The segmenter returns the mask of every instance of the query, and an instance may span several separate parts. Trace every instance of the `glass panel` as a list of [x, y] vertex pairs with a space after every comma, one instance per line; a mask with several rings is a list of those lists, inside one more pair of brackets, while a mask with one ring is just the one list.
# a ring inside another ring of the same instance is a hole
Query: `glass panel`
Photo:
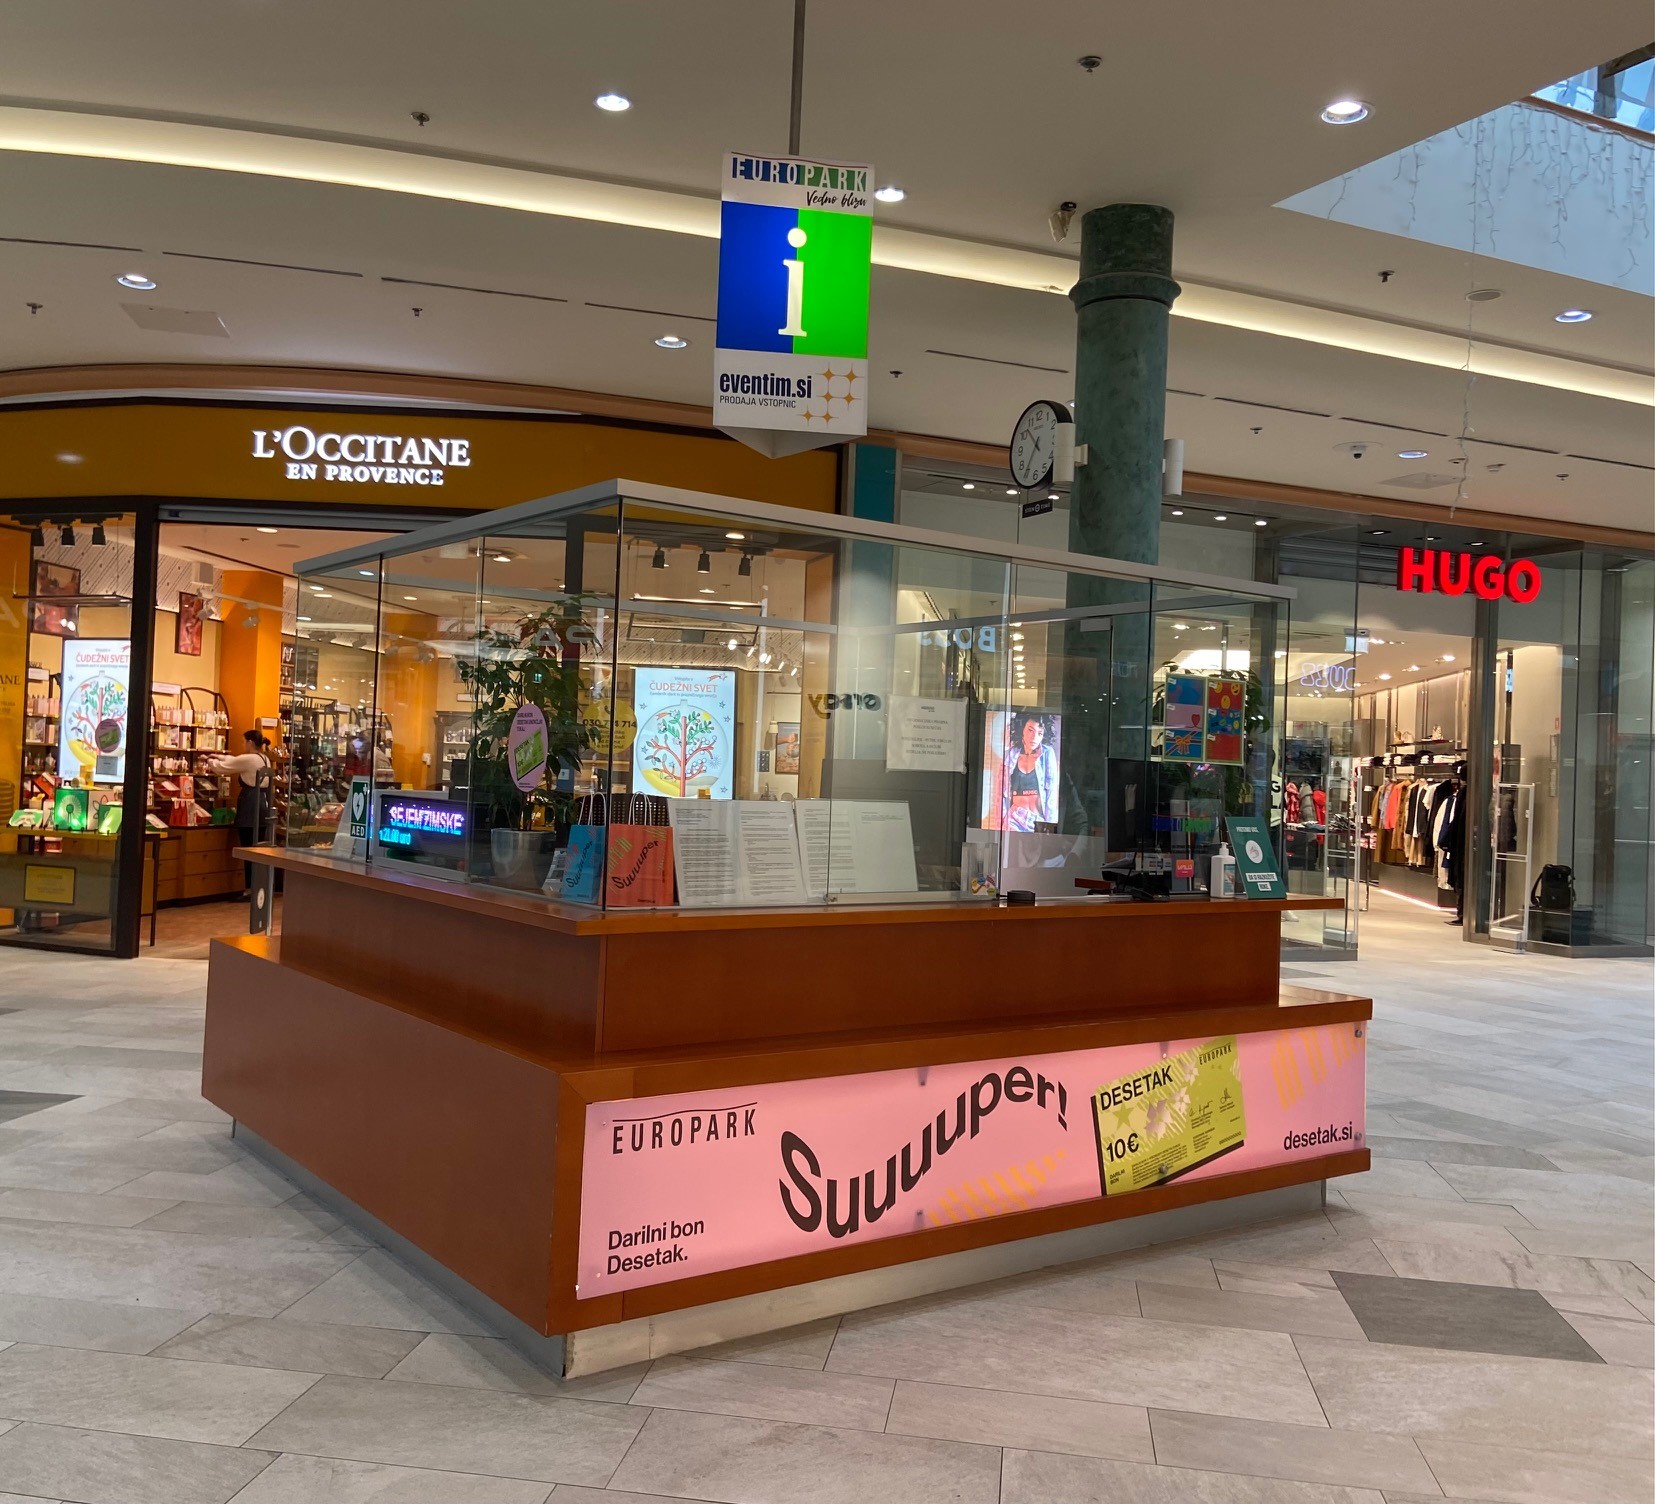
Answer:
[[[109, 952], [117, 947], [113, 919], [121, 870], [119, 833], [125, 824], [124, 789], [130, 760], [145, 760], [155, 733], [131, 671], [135, 542], [133, 518], [123, 516], [92, 520], [0, 521], [0, 579], [9, 598], [0, 613], [0, 702], [0, 938]], [[151, 788], [152, 809], [130, 812], [155, 838], [143, 840], [145, 871], [142, 910], [151, 913], [169, 794], [193, 806], [194, 726], [177, 734], [191, 743], [178, 775]]]
[[289, 755], [278, 799], [279, 816], [288, 847], [347, 854], [347, 847], [334, 844], [342, 829], [348, 841], [349, 821], [343, 821], [352, 777], [378, 777], [390, 782], [393, 772], [391, 728], [377, 713], [375, 699], [378, 653], [378, 580], [375, 566], [365, 564], [327, 573], [302, 575], [297, 584], [294, 635], [284, 650], [281, 740]]

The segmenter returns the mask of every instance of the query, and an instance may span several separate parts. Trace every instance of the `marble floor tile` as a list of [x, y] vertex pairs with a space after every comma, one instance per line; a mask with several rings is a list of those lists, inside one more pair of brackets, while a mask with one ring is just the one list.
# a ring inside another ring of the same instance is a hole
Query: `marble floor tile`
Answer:
[[1437, 1486], [1430, 1470], [1412, 1438], [1232, 1419], [1196, 1413], [1155, 1410], [1149, 1413], [1155, 1448], [1153, 1460], [1165, 1466], [1376, 1489], [1406, 1489], [1428, 1491]]
[[997, 1447], [668, 1410], [653, 1411], [609, 1483], [617, 1504], [626, 1504], [626, 1493], [658, 1494], [719, 1504], [867, 1504], [874, 1500], [905, 1504], [999, 1504], [1001, 1454]]
[[554, 1482], [566, 1481], [604, 1486], [637, 1435], [646, 1413], [635, 1407], [487, 1391], [325, 1376], [248, 1441], [250, 1445], [270, 1451], [287, 1451], [408, 1467]]
[[1338, 1429], [1432, 1436], [1495, 1445], [1533, 1446], [1538, 1441], [1553, 1449], [1646, 1457], [1655, 1456], [1648, 1415], [1655, 1400], [1655, 1375], [1610, 1365], [1443, 1351], [1385, 1344], [1303, 1337], [1294, 1340], [1329, 1424]]
[[1024, 1449], [1143, 1461], [1156, 1460], [1147, 1411], [1141, 1407], [900, 1380], [897, 1384], [885, 1430], [890, 1433]]
[[1337, 1285], [1367, 1338], [1374, 1342], [1471, 1352], [1494, 1353], [1587, 1362], [1600, 1361], [1597, 1354], [1544, 1297], [1535, 1291], [1494, 1286], [1458, 1284], [1400, 1277], [1387, 1279], [1337, 1273]]
[[173, 1361], [150, 1357], [18, 1344], [0, 1352], [0, 1415], [19, 1420], [231, 1446], [237, 1446], [316, 1383], [316, 1375]]
[[1648, 1188], [1619, 1177], [1576, 1172], [1555, 1172], [1444, 1164], [1439, 1172], [1465, 1199], [1509, 1204], [1534, 1220], [1531, 1210], [1569, 1220], [1584, 1213], [1598, 1217], [1630, 1221], [1646, 1215], [1651, 1200]]
[[1561, 1317], [1609, 1364], [1647, 1369], [1655, 1368], [1655, 1326], [1643, 1319], [1628, 1320], [1564, 1311]]
[[75, 1299], [0, 1294], [0, 1340], [41, 1345], [144, 1355], [199, 1320], [205, 1312]]
[[340, 1220], [303, 1195], [297, 1195], [282, 1204], [268, 1207], [236, 1203], [179, 1200], [156, 1212], [140, 1224], [145, 1230], [198, 1234], [223, 1238], [285, 1238], [316, 1242], [341, 1230]]
[[1384, 1504], [1378, 1491], [1314, 1483], [1026, 1451], [1006, 1451], [1001, 1504]]
[[1338, 1290], [1331, 1271], [1275, 1264], [1214, 1260], [1214, 1268], [1221, 1289], [1240, 1293], [1263, 1294], [1296, 1299], [1314, 1299]]
[[[1108, 1268], [1084, 1268], [1073, 1271], [1041, 1271], [955, 1292], [953, 1299], [1012, 1306], [1025, 1305], [1105, 1315], [1140, 1316], [1141, 1310], [1134, 1281]], [[1148, 1267], [1158, 1273], [1164, 1271], [1173, 1275], [1176, 1282], [1168, 1288], [1216, 1289], [1209, 1261], [1182, 1259]]]
[[[1419, 1198], [1363, 1193], [1348, 1189], [1345, 1181], [1334, 1182], [1336, 1193], [1351, 1212], [1376, 1217], [1398, 1216], [1406, 1220], [1420, 1219], [1422, 1210], [1433, 1223], [1452, 1222], [1524, 1229], [1530, 1225], [1524, 1216], [1511, 1207], [1481, 1202], [1459, 1202], [1435, 1201], [1427, 1208], [1421, 1208]], [[1339, 1219], [1333, 1218], [1336, 1228]]]
[[1363, 1330], [1337, 1289], [1314, 1291], [1306, 1288], [1297, 1296], [1242, 1292], [1233, 1290], [1204, 1291], [1139, 1281], [1137, 1287], [1142, 1316], [1147, 1319], [1195, 1323], [1216, 1327], [1362, 1338]]
[[1449, 1219], [1437, 1220], [1429, 1218], [1430, 1209], [1441, 1202], [1417, 1202], [1410, 1214], [1390, 1213], [1378, 1216], [1342, 1208], [1329, 1208], [1329, 1216], [1340, 1236], [1371, 1239], [1376, 1242], [1443, 1243], [1484, 1248], [1496, 1248], [1512, 1253], [1523, 1253], [1525, 1249], [1510, 1227]]
[[1410, 1138], [1388, 1135], [1370, 1134], [1366, 1141], [1369, 1148], [1377, 1156], [1425, 1161], [1432, 1164], [1449, 1163], [1490, 1165], [1502, 1167], [1552, 1170], [1559, 1168], [1539, 1152], [1506, 1145]]
[[276, 1315], [358, 1258], [358, 1250], [289, 1242], [265, 1243], [247, 1239], [215, 1239], [124, 1229], [0, 1220], [0, 1293], [87, 1299], [207, 1312]]
[[1513, 1229], [1513, 1237], [1531, 1253], [1628, 1261], [1648, 1261], [1655, 1252], [1655, 1227], [1649, 1224], [1587, 1225], [1577, 1223], [1571, 1226], [1549, 1227], [1530, 1227]]
[[252, 1164], [231, 1163], [200, 1173], [159, 1170], [140, 1175], [123, 1187], [125, 1194], [160, 1197], [181, 1201], [224, 1202], [261, 1207], [274, 1207], [291, 1198], [297, 1190], [293, 1185]]
[[[508, 1479], [447, 1471], [433, 1471], [291, 1454], [281, 1456], [235, 1497], [234, 1504], [545, 1504], [548, 1494], [546, 1482]], [[607, 1498], [607, 1504], [632, 1504], [623, 1497], [594, 1495]]]
[[127, 1228], [134, 1227], [175, 1205], [172, 1200], [113, 1193], [99, 1194], [14, 1188], [0, 1191], [0, 1218]]
[[1146, 1278], [1162, 1284], [1186, 1285], [1202, 1288], [1216, 1288], [1216, 1282], [1209, 1257], [1193, 1252], [1187, 1242], [1117, 1254], [1068, 1269], [1043, 1271], [1047, 1279], [1079, 1282], [1088, 1279], [1103, 1281], [1124, 1281]]
[[339, 1250], [351, 1262], [281, 1313], [287, 1318], [300, 1321], [472, 1335], [488, 1335], [479, 1320], [413, 1275], [380, 1250], [372, 1249], [357, 1256], [349, 1250]]
[[1341, 1178], [1341, 1186], [1353, 1195], [1371, 1194], [1392, 1195], [1428, 1200], [1455, 1202], [1464, 1198], [1435, 1166], [1421, 1159], [1385, 1158], [1375, 1155], [1369, 1171]]
[[883, 1430], [892, 1403], [893, 1380], [861, 1375], [676, 1357], [655, 1361], [632, 1397], [633, 1405], [870, 1430]]
[[316, 1324], [241, 1315], [212, 1314], [205, 1317], [153, 1351], [155, 1356], [184, 1360], [323, 1374], [340, 1374], [368, 1378], [385, 1377], [419, 1342], [419, 1333], [371, 1328]]
[[398, 1382], [421, 1383], [627, 1404], [651, 1366], [646, 1362], [573, 1379], [552, 1377], [502, 1339], [452, 1334], [413, 1334], [419, 1344], [384, 1377]]
[[1649, 1296], [1651, 1288], [1650, 1278], [1628, 1262], [1577, 1258], [1454, 1245], [1393, 1242], [1381, 1239], [1376, 1243], [1398, 1275], [1416, 1279], [1438, 1279], [1462, 1284], [1497, 1285], [1533, 1290]]
[[1390, 1102], [1387, 1107], [1396, 1117], [1452, 1129], [1476, 1141], [1536, 1149], [1557, 1136], [1544, 1129], [1524, 1126], [1524, 1119], [1518, 1118], [1510, 1122], [1466, 1112], [1430, 1101], [1404, 1100]]
[[1618, 1295], [1590, 1293], [1541, 1291], [1548, 1303], [1561, 1312], [1603, 1316], [1635, 1322], [1649, 1320], [1631, 1302]]
[[272, 1462], [271, 1454], [251, 1449], [25, 1423], [0, 1436], [0, 1490], [86, 1504], [225, 1504]]
[[1643, 1459], [1541, 1451], [1517, 1447], [1480, 1445], [1424, 1439], [1419, 1444], [1444, 1494], [1450, 1499], [1474, 1498], [1496, 1504], [1649, 1504], [1652, 1494], [1650, 1463]]
[[[1370, 1238], [1341, 1238], [1326, 1217], [1318, 1214], [1290, 1224], [1276, 1224], [1239, 1233], [1219, 1233], [1203, 1241], [1202, 1250], [1212, 1261], [1277, 1264], [1314, 1269], [1383, 1274], [1391, 1272], [1389, 1264]], [[1448, 1203], [1429, 1202], [1432, 1207]]]
[[959, 1308], [933, 1307], [904, 1314], [863, 1313], [846, 1317], [827, 1364], [829, 1370], [1010, 1391], [1320, 1424], [1324, 1419], [1287, 1334], [1071, 1313], [1041, 1308], [976, 1305]]
[[699, 1349], [695, 1355], [704, 1358], [726, 1359], [743, 1362], [820, 1370], [824, 1367], [840, 1324], [841, 1317], [831, 1316], [817, 1321]]

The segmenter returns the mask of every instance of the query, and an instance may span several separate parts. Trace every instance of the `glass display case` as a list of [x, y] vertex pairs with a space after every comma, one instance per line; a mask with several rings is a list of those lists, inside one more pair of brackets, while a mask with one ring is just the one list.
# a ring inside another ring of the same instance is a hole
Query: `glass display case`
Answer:
[[358, 603], [375, 621], [374, 696], [361, 722], [386, 729], [350, 768], [337, 810], [305, 805], [286, 833], [289, 845], [594, 909], [889, 903], [989, 903], [1013, 893], [1084, 902], [1074, 880], [1110, 875], [1141, 898], [1205, 896], [1227, 813], [1269, 816], [1282, 762], [1290, 589], [934, 533], [642, 484], [616, 482], [427, 529], [299, 565], [301, 588]]

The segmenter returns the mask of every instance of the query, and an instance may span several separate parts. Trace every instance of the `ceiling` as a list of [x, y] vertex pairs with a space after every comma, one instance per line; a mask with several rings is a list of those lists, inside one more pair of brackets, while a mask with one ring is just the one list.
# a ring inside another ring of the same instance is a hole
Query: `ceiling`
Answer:
[[[1557, 385], [1481, 375], [1340, 346], [1338, 334], [1293, 339], [1202, 317], [1173, 319], [1168, 432], [1185, 437], [1187, 469], [1649, 530], [1654, 456], [1648, 407], [1569, 389], [1583, 372], [1648, 373], [1655, 359], [1647, 299], [1271, 207], [1289, 196], [1648, 40], [1647, 5], [1616, 0], [1564, 13], [1548, 0], [1405, 0], [1355, 46], [1345, 8], [1299, 2], [1241, 9], [1214, 1], [1103, 12], [1078, 0], [1022, 8], [961, 0], [940, 28], [930, 8], [817, 1], [808, 30], [802, 149], [834, 160], [867, 160], [909, 195], [876, 220], [950, 250], [964, 275], [875, 268], [871, 416], [879, 427], [1001, 443], [1026, 401], [1072, 393], [1073, 314], [1065, 298], [1002, 283], [995, 258], [1014, 252], [1066, 287], [1079, 234], [1054, 247], [1045, 222], [1057, 202], [1159, 201], [1177, 213], [1175, 267], [1192, 310], [1240, 293], [1327, 323], [1355, 313], [1369, 332], [1477, 334], [1490, 348], [1569, 361]], [[0, 152], [0, 363], [9, 368], [167, 361], [343, 367], [487, 377], [704, 404], [709, 390], [716, 241], [686, 233], [331, 183], [40, 151]], [[204, 27], [195, 5], [87, 0], [73, 7], [9, 6], [0, 17], [0, 103], [238, 128], [243, 141], [310, 139], [394, 147], [402, 161], [508, 164], [606, 190], [645, 188], [700, 215], [723, 150], [785, 147], [791, 8], [774, 0], [611, 0], [603, 6], [372, 0], [224, 0]], [[1372, 101], [1373, 117], [1353, 128], [1322, 126], [1317, 110], [1343, 94]], [[205, 334], [158, 331], [148, 308], [217, 315]], [[111, 278], [136, 266], [158, 280], [154, 293], [128, 293]], [[1551, 314], [1574, 302], [1598, 311], [1590, 325], [1561, 327]], [[635, 101], [621, 116], [591, 106], [608, 89]], [[1467, 305], [1466, 290], [1493, 282], [1499, 301]], [[653, 345], [669, 328], [692, 342], [681, 352]], [[1360, 462], [1338, 446], [1371, 443]], [[1396, 484], [1419, 473], [1452, 483]]]

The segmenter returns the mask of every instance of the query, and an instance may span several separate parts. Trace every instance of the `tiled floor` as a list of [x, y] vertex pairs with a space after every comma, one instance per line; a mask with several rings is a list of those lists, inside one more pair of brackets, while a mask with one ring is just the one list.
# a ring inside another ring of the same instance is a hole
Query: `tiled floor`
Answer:
[[177, 958], [122, 963], [1, 951], [0, 1094], [0, 1499], [135, 1504], [634, 1504], [682, 1498], [728, 1504], [1389, 1504], [1446, 1498], [1504, 1504], [1648, 1504], [1655, 1495], [1651, 966], [1513, 958], [1460, 944], [1456, 932], [1381, 897], [1365, 920], [1362, 964], [1297, 968], [1311, 984], [1372, 991], [1378, 1002], [1370, 1052], [1372, 1173], [1340, 1184], [1322, 1213], [809, 1326], [567, 1385], [551, 1381], [239, 1149], [196, 1089], [204, 968]]

